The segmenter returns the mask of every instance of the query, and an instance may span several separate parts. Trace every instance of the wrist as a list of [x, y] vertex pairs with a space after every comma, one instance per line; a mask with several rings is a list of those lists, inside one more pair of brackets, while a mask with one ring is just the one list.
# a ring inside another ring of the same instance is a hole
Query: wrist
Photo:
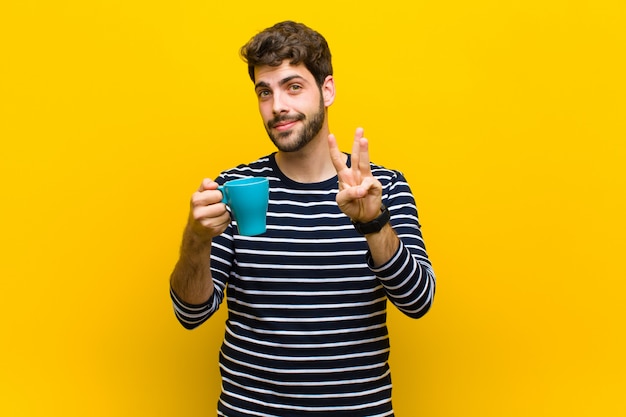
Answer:
[[212, 236], [207, 233], [206, 234], [206, 230], [198, 229], [192, 225], [188, 225], [185, 229], [183, 235], [183, 247], [189, 250], [196, 252], [201, 252], [210, 251], [212, 240]]
[[390, 220], [390, 215], [389, 211], [387, 207], [381, 204], [381, 211], [380, 215], [371, 221], [367, 222], [358, 222], [352, 221], [352, 223], [358, 233], [365, 235], [380, 232], [384, 226], [388, 224]]

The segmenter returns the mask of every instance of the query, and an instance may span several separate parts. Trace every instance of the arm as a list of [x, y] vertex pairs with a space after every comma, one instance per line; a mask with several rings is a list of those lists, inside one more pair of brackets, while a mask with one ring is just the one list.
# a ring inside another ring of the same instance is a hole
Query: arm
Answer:
[[[386, 291], [389, 300], [401, 311], [409, 317], [418, 318], [427, 313], [432, 304], [436, 287], [435, 276], [426, 249], [422, 235], [415, 201], [408, 184], [401, 173], [393, 171], [391, 176], [384, 180], [384, 186], [385, 204], [389, 207], [391, 214], [390, 226], [398, 236], [401, 244], [395, 254], [385, 263], [381, 265], [376, 263], [370, 255], [367, 260], [370, 268], [379, 279]], [[389, 170], [382, 174], [388, 176]]]
[[170, 277], [170, 281], [171, 287], [180, 300], [190, 304], [200, 305], [204, 303], [211, 297], [214, 290], [210, 270], [210, 263], [211, 241], [203, 241], [202, 237], [195, 233], [192, 227], [188, 224], [183, 234], [183, 240], [181, 245], [179, 258]]
[[221, 201], [221, 194], [217, 189], [217, 183], [210, 180], [204, 179], [198, 191], [192, 195], [189, 219], [184, 231], [179, 258], [170, 277], [170, 286], [176, 314], [183, 325], [188, 328], [193, 328], [208, 318], [213, 303], [214, 285], [210, 268], [210, 259], [212, 239], [222, 233], [227, 227], [230, 221], [230, 217], [224, 205]]
[[[391, 213], [391, 220], [379, 232], [367, 234], [366, 238], [369, 250], [368, 255], [368, 264], [384, 286], [390, 301], [408, 316], [416, 318], [423, 316], [431, 306], [435, 289], [435, 277], [423, 243], [414, 200], [406, 181], [400, 174], [387, 184], [386, 202]], [[329, 135], [329, 146], [331, 157], [339, 177], [339, 192], [337, 196], [337, 202], [341, 210], [354, 221], [365, 223], [371, 221], [379, 215], [383, 197], [383, 187], [380, 181], [372, 174], [367, 140], [363, 136], [363, 130], [359, 128], [356, 132], [352, 152], [352, 163], [350, 168], [346, 166], [333, 135]]]

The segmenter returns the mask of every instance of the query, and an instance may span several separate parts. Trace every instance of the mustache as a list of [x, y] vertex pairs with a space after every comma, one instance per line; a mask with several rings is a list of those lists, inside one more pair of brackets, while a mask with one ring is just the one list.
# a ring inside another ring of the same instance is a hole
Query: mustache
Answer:
[[305, 115], [303, 114], [299, 114], [295, 116], [277, 116], [272, 119], [267, 123], [268, 127], [272, 128], [276, 126], [277, 124], [285, 122], [290, 122], [301, 121], [305, 119]]

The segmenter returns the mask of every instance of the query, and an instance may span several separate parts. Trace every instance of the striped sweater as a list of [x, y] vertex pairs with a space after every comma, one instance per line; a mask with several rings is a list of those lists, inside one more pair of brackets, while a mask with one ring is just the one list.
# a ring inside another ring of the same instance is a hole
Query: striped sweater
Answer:
[[183, 326], [192, 329], [204, 322], [218, 309], [223, 299], [227, 299], [228, 315], [219, 361], [223, 389], [218, 404], [218, 415], [232, 417], [310, 416], [357, 417], [394, 416], [391, 401], [391, 377], [388, 364], [389, 344], [386, 322], [386, 308], [388, 300], [409, 317], [419, 318], [429, 310], [435, 291], [435, 278], [422, 240], [415, 202], [408, 184], [401, 173], [372, 164], [372, 173], [383, 184], [383, 202], [391, 211], [391, 224], [401, 241], [399, 249], [388, 263], [375, 269], [364, 237], [358, 234], [336, 204], [337, 178], [319, 183], [296, 183], [280, 173], [273, 154], [246, 165], [242, 165], [219, 174], [218, 183], [242, 177], [262, 176], [270, 179], [270, 195], [266, 234], [250, 237], [238, 235], [235, 220], [223, 234], [212, 241], [211, 268], [215, 289], [212, 298], [202, 305], [188, 305], [171, 291], [175, 314]]

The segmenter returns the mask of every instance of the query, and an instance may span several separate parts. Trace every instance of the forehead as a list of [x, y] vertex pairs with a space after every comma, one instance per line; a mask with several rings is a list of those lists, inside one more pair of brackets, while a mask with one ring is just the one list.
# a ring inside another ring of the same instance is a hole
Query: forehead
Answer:
[[262, 83], [271, 85], [294, 76], [298, 76], [302, 78], [306, 81], [314, 83], [315, 81], [313, 76], [303, 63], [295, 65], [290, 64], [286, 59], [278, 66], [261, 65], [254, 68], [255, 82], [257, 84]]

